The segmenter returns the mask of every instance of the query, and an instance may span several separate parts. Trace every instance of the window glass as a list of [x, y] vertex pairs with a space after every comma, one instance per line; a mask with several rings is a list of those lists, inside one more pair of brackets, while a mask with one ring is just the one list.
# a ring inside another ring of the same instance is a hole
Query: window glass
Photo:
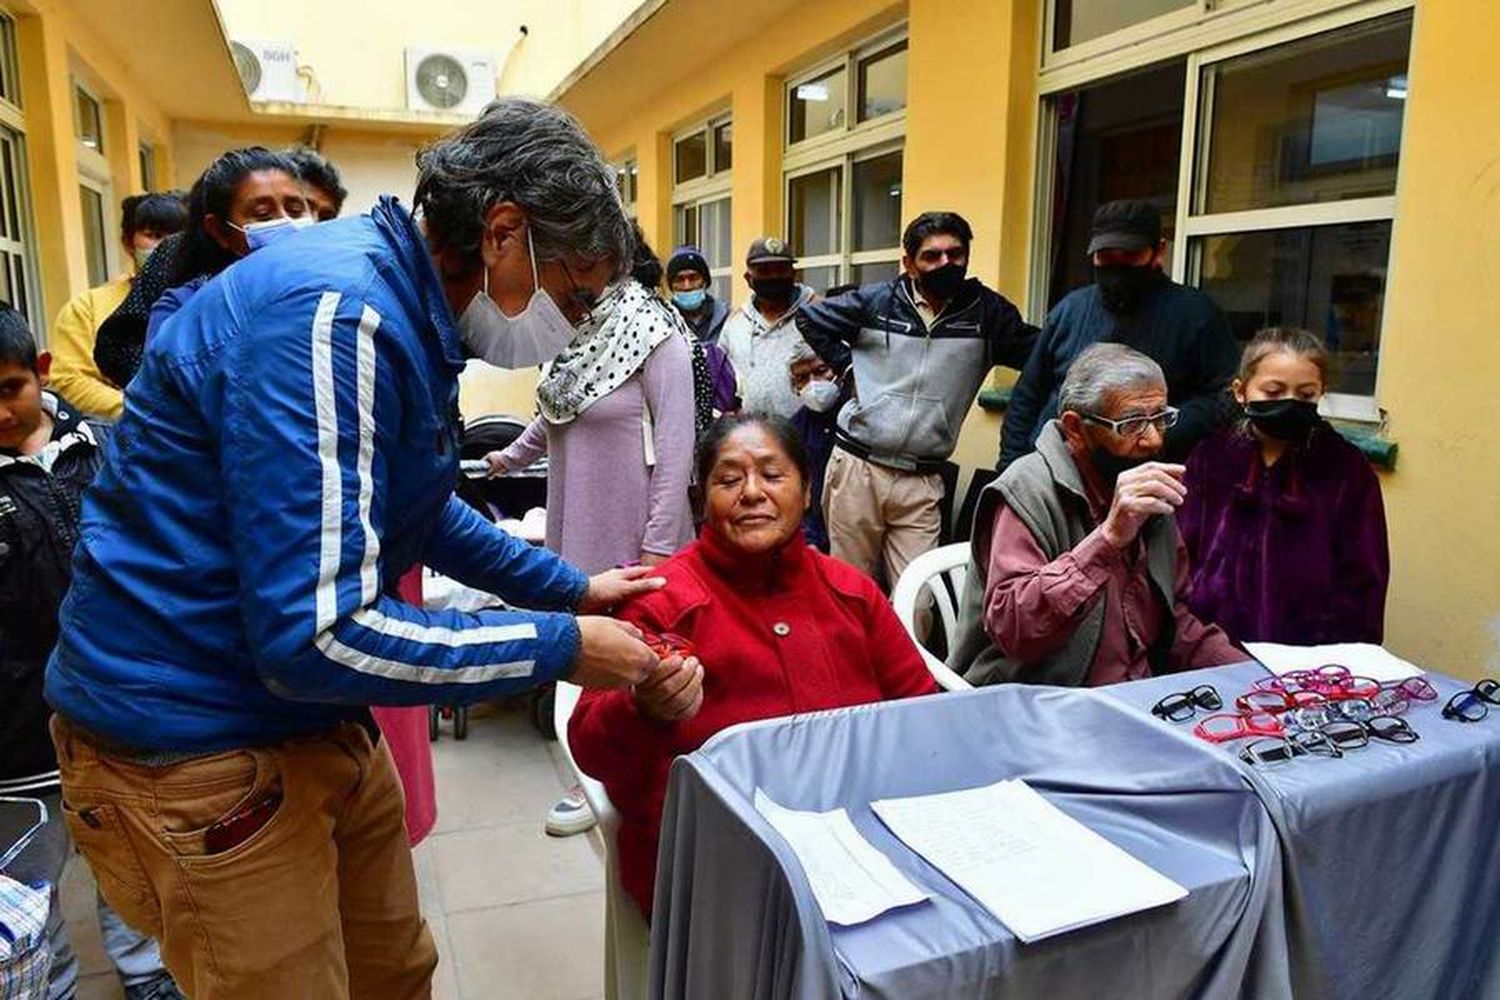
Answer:
[[720, 302], [728, 304], [732, 301], [732, 294], [734, 277], [726, 274], [712, 277], [710, 284], [711, 294]]
[[146, 192], [156, 191], [154, 152], [153, 148], [147, 144], [142, 144], [139, 148], [139, 162], [142, 186]]
[[731, 169], [733, 163], [732, 156], [732, 122], [725, 122], [714, 127], [713, 134], [714, 154], [713, 152], [714, 172], [718, 173]]
[[18, 107], [22, 104], [19, 90], [14, 21], [10, 17], [0, 14], [0, 98]]
[[841, 67], [815, 79], [792, 86], [790, 90], [790, 127], [789, 142], [794, 143], [832, 131], [845, 128], [847, 124], [847, 95], [846, 70]]
[[896, 276], [900, 268], [899, 262], [891, 261], [857, 265], [853, 267], [851, 280], [855, 283], [861, 285], [888, 282]]
[[103, 152], [103, 143], [101, 113], [99, 103], [81, 88], [75, 88], [76, 116], [77, 136], [81, 144], [91, 149]]
[[1055, 0], [1053, 48], [1058, 51], [1099, 37], [1161, 15], [1196, 6], [1199, 0]]
[[724, 198], [698, 206], [698, 213], [701, 229], [698, 242], [711, 268], [727, 267], [732, 265], [731, 229], [731, 198]]
[[688, 205], [675, 208], [675, 245], [696, 245], [698, 240], [698, 206]]
[[859, 121], [865, 121], [906, 107], [907, 59], [907, 44], [904, 40], [897, 45], [859, 62], [858, 80], [859, 86]]
[[854, 228], [852, 251], [880, 249], [899, 245], [902, 228], [901, 208], [903, 152], [897, 151], [854, 162], [852, 174], [852, 204]]
[[840, 283], [838, 279], [839, 266], [835, 265], [804, 268], [800, 270], [801, 282], [820, 294], [824, 293], [829, 288]]
[[104, 284], [108, 279], [107, 244], [103, 199], [100, 193], [86, 186], [80, 186], [86, 256], [91, 287]]
[[1201, 287], [1221, 305], [1238, 339], [1246, 340], [1263, 327], [1281, 325], [1302, 327], [1321, 335], [1334, 359], [1332, 391], [1367, 396], [1374, 394], [1392, 222], [1379, 221], [1219, 235], [1194, 240], [1194, 254]]
[[796, 253], [805, 257], [841, 251], [840, 228], [840, 168], [835, 167], [792, 179], [788, 186], [790, 240]]
[[1387, 195], [1394, 193], [1406, 99], [1411, 17], [1403, 14], [1227, 61], [1204, 71], [1213, 96], [1202, 203], [1196, 211], [1214, 213]]
[[705, 130], [699, 130], [677, 141], [675, 145], [675, 179], [678, 184], [706, 176], [707, 172], [707, 136]]

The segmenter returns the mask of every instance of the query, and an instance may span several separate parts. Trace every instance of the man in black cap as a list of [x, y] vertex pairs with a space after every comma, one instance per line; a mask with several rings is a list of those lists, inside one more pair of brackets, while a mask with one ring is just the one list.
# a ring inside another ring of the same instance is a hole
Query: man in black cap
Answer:
[[1121, 342], [1158, 362], [1166, 376], [1170, 404], [1181, 411], [1177, 424], [1166, 432], [1164, 458], [1180, 462], [1197, 442], [1227, 418], [1223, 394], [1236, 369], [1240, 352], [1221, 310], [1206, 293], [1174, 283], [1162, 270], [1167, 248], [1159, 210], [1148, 201], [1124, 200], [1102, 204], [1095, 214], [1089, 248], [1096, 275], [1095, 284], [1071, 292], [1054, 307], [1012, 395], [1004, 423], [998, 468], [1033, 450], [1038, 433], [1057, 415], [1059, 387], [1075, 356], [1099, 342]]
[[729, 315], [722, 328], [720, 343], [737, 375], [744, 409], [760, 413], [773, 414], [790, 419], [803, 404], [792, 384], [789, 368], [799, 349], [806, 346], [795, 322], [799, 309], [815, 298], [813, 290], [797, 281], [796, 258], [788, 244], [773, 235], [754, 239], [747, 252], [744, 279], [753, 293], [750, 300]]

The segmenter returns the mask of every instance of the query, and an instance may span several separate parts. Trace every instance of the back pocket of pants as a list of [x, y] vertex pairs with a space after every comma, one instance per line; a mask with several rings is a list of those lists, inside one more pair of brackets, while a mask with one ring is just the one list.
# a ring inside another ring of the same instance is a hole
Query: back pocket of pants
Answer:
[[104, 804], [76, 807], [64, 799], [62, 809], [66, 826], [93, 873], [102, 895], [127, 923], [139, 929], [158, 928], [160, 921], [156, 896], [131, 836], [114, 805]]

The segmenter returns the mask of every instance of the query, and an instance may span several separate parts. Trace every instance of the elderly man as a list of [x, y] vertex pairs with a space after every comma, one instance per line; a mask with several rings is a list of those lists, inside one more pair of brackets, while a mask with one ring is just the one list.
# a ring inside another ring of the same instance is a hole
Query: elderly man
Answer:
[[[526, 367], [556, 351], [632, 257], [632, 237], [608, 165], [568, 114], [537, 102], [509, 98], [421, 153], [415, 199], [423, 224], [388, 197], [370, 215], [327, 223], [265, 248], [225, 270], [161, 327], [147, 352], [105, 464], [85, 500], [74, 575], [46, 680], [68, 825], [107, 899], [132, 926], [158, 937], [167, 967], [193, 998], [427, 998], [437, 954], [420, 912], [396, 773], [365, 706], [473, 702], [565, 677], [588, 687], [646, 686], [657, 659], [632, 628], [590, 614], [657, 585], [620, 570], [590, 578], [555, 556], [510, 538], [453, 495], [458, 469], [458, 375], [467, 356]], [[427, 612], [392, 597], [394, 582], [417, 561], [529, 611]]]
[[1059, 417], [1043, 428], [1035, 452], [1015, 462], [983, 493], [976, 516], [964, 609], [949, 665], [977, 684], [1012, 681], [1069, 686], [1096, 686], [1178, 670], [1242, 661], [1246, 658], [1217, 627], [1203, 624], [1186, 609], [1186, 553], [1172, 514], [1184, 500], [1183, 466], [1154, 461], [1178, 412], [1167, 405], [1167, 385], [1158, 363], [1119, 343], [1086, 348], [1074, 361], [1059, 391]]

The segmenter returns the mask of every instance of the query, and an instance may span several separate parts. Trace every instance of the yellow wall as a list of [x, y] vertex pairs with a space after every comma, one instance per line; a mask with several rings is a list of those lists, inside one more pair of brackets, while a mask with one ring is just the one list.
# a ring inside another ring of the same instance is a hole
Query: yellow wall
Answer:
[[[301, 63], [311, 68], [321, 88], [323, 103], [366, 108], [405, 108], [406, 102], [404, 49], [408, 46], [457, 47], [494, 51], [502, 92], [545, 95], [636, 8], [640, 0], [523, 0], [502, 4], [478, 0], [448, 0], [416, 6], [405, 0], [359, 0], [358, 4], [291, 0], [218, 0], [226, 31], [233, 38], [294, 43]], [[530, 29], [507, 60], [522, 24]], [[351, 24], [351, 16], [357, 16], [357, 31]]]
[[137, 152], [139, 141], [153, 142], [158, 152], [158, 181], [170, 184], [174, 167], [169, 147], [170, 125], [158, 106], [143, 94], [123, 63], [90, 25], [64, 2], [39, 0], [11, 9], [16, 21], [27, 154], [27, 169], [35, 224], [37, 264], [39, 268], [41, 335], [62, 304], [88, 285], [78, 181], [78, 154], [73, 118], [73, 79], [78, 75], [102, 102], [106, 157], [110, 165], [113, 205], [107, 221], [111, 237], [116, 233], [118, 200], [142, 189]]
[[1495, 530], [1496, 505], [1500, 498], [1500, 424], [1491, 414], [1500, 368], [1500, 339], [1495, 332], [1500, 310], [1500, 258], [1495, 251], [1500, 229], [1500, 131], [1485, 125], [1500, 102], [1500, 67], [1491, 44], [1500, 34], [1500, 8], [1490, 0], [1444, 0], [1418, 6], [1415, 27], [1378, 393], [1390, 416], [1389, 435], [1400, 444], [1397, 471], [1383, 479], [1394, 562], [1386, 639], [1397, 650], [1441, 671], [1472, 678], [1500, 670], [1500, 533]]

